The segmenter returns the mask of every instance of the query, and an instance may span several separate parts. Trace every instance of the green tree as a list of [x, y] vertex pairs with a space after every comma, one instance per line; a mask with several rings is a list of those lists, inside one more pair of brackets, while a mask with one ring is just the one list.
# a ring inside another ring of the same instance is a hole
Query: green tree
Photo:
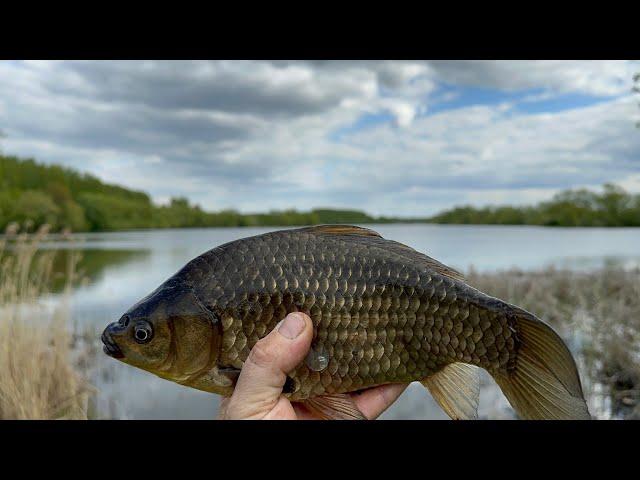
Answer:
[[30, 220], [36, 227], [45, 223], [50, 225], [55, 229], [59, 222], [60, 209], [54, 202], [50, 196], [43, 192], [32, 190], [27, 190], [22, 192], [15, 203], [10, 220], [22, 223]]
[[154, 227], [152, 214], [153, 206], [149, 201], [131, 199], [101, 193], [85, 192], [80, 195], [78, 201], [83, 208], [91, 231], [120, 230], [146, 228]]
[[624, 189], [612, 184], [606, 184], [604, 187], [604, 192], [599, 198], [599, 204], [602, 211], [607, 226], [623, 226], [622, 218], [631, 201], [629, 194]]
[[187, 209], [190, 207], [188, 199], [185, 197], [172, 197], [170, 201], [170, 204], [171, 208], [178, 208]]

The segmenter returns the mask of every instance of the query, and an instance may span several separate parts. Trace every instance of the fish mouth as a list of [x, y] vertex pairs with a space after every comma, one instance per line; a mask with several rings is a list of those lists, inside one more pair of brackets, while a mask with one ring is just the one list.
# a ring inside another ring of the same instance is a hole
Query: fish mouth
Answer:
[[119, 359], [124, 358], [124, 355], [117, 344], [116, 344], [107, 330], [102, 333], [101, 339], [103, 343], [103, 349], [104, 353], [114, 358]]

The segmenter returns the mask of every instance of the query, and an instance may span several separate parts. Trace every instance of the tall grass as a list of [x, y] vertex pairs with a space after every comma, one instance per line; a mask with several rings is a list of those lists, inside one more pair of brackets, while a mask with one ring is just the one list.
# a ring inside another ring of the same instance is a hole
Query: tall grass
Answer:
[[640, 269], [626, 270], [609, 266], [596, 271], [581, 272], [550, 269], [533, 272], [512, 271], [481, 274], [472, 271], [467, 277], [471, 285], [489, 294], [518, 305], [530, 311], [549, 323], [565, 338], [576, 355], [584, 386], [592, 408], [600, 417], [629, 418], [640, 419]]
[[72, 347], [73, 339], [69, 324], [68, 298], [75, 276], [76, 257], [70, 255], [65, 274], [66, 282], [65, 292], [60, 300], [48, 305], [42, 301], [48, 295], [53, 273], [53, 262], [56, 254], [54, 250], [39, 250], [40, 243], [47, 237], [48, 229], [45, 225], [32, 235], [25, 232], [20, 233], [16, 224], [8, 226], [5, 237], [0, 239], [0, 419], [86, 419], [91, 389], [74, 362]]

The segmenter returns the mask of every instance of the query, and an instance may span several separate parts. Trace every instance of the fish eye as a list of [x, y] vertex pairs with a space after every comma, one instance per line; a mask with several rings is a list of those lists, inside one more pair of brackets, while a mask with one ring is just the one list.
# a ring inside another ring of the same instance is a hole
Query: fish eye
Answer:
[[136, 324], [134, 330], [134, 337], [137, 343], [143, 344], [148, 342], [152, 339], [153, 335], [153, 329], [150, 323], [146, 321], [141, 321]]

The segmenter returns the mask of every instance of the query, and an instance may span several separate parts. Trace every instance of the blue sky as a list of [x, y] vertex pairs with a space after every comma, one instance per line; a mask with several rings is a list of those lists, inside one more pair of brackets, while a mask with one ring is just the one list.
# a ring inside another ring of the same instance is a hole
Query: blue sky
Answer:
[[439, 91], [453, 94], [455, 97], [435, 105], [430, 109], [430, 113], [458, 108], [463, 108], [473, 105], [494, 105], [504, 103], [511, 103], [520, 113], [541, 113], [546, 112], [551, 113], [578, 108], [583, 108], [626, 95], [629, 92], [618, 92], [614, 94], [598, 94], [575, 92], [550, 93], [541, 88], [537, 88], [518, 91], [504, 91], [483, 87], [469, 87], [457, 88], [452, 85], [441, 85]]
[[633, 74], [640, 70], [638, 61], [380, 61], [276, 62], [261, 61], [181, 62], [154, 61], [80, 62], [4, 62], [0, 62], [0, 130], [6, 134], [0, 145], [5, 153], [34, 157], [43, 162], [64, 164], [119, 184], [149, 192], [157, 202], [165, 202], [172, 196], [185, 196], [207, 209], [235, 208], [244, 211], [262, 211], [274, 208], [342, 207], [362, 209], [374, 214], [424, 216], [458, 204], [530, 203], [548, 198], [561, 189], [579, 187], [597, 188], [605, 182], [615, 182], [632, 191], [640, 192], [640, 130], [633, 127], [639, 116], [638, 101], [631, 92]]

